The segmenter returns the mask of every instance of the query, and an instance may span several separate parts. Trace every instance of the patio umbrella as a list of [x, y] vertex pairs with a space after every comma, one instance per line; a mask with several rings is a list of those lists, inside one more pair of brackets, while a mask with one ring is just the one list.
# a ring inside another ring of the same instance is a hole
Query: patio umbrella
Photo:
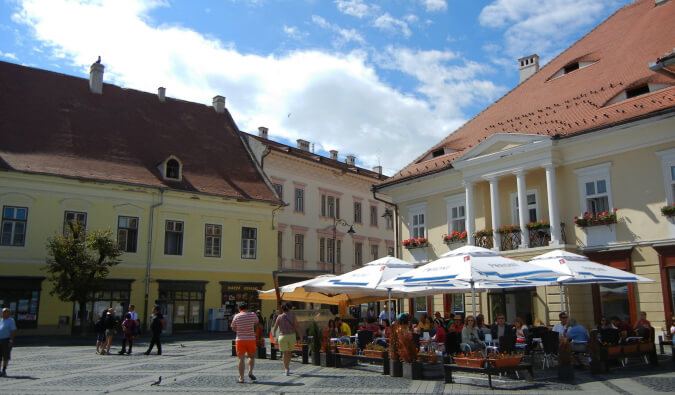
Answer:
[[[279, 287], [280, 298], [287, 301], [306, 302], [336, 305], [343, 303], [347, 305], [354, 305], [383, 299], [384, 298], [370, 295], [342, 294], [338, 294], [330, 292], [317, 292], [308, 290], [306, 287], [312, 283], [322, 281], [329, 278], [337, 277], [333, 275], [321, 275], [314, 278]], [[277, 298], [275, 289], [263, 291], [258, 291], [259, 300], [276, 300]]]
[[389, 301], [388, 307], [391, 306], [391, 291], [384, 288], [378, 288], [378, 285], [385, 281], [392, 279], [413, 269], [415, 265], [391, 256], [387, 256], [368, 263], [362, 267], [347, 273], [333, 277], [326, 277], [320, 281], [314, 282], [306, 286], [307, 290], [318, 292], [323, 292], [339, 294], [381, 296], [382, 298], [387, 297]]
[[585, 256], [558, 249], [532, 258], [529, 262], [534, 265], [555, 271], [561, 275], [555, 280], [560, 287], [561, 309], [562, 310], [567, 310], [567, 306], [563, 309], [563, 285], [568, 284], [598, 284], [603, 283], [654, 282], [654, 280], [592, 261]]
[[494, 251], [474, 246], [464, 246], [443, 255], [436, 260], [397, 277], [393, 280], [380, 284], [380, 287], [391, 287], [393, 292], [406, 292], [419, 295], [428, 295], [441, 292], [464, 292], [470, 288], [472, 296], [473, 312], [476, 315], [475, 298], [475, 289], [502, 288], [506, 286], [535, 286], [542, 282], [549, 282], [555, 280], [558, 274], [552, 270], [536, 266], [520, 261], [500, 256]]

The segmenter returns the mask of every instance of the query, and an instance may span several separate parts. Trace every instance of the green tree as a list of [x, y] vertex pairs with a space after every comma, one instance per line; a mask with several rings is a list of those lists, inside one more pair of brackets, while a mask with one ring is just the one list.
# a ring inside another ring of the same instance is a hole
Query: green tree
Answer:
[[58, 296], [61, 301], [79, 302], [80, 333], [85, 335], [87, 328], [86, 305], [91, 294], [98, 289], [103, 279], [107, 277], [110, 267], [118, 264], [121, 252], [110, 230], [99, 230], [88, 232], [78, 222], [70, 222], [64, 235], [56, 235], [47, 239], [48, 256], [45, 269], [49, 274], [48, 279], [52, 282], [54, 287], [50, 294]]

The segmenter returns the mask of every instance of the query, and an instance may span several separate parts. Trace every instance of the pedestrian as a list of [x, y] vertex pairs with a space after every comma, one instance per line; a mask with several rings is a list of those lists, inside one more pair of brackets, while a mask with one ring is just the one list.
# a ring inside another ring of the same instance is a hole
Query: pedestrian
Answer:
[[2, 308], [2, 317], [0, 320], [0, 360], [2, 360], [2, 369], [0, 372], [0, 376], [7, 376], [7, 367], [9, 362], [16, 332], [16, 324], [14, 320], [11, 316], [11, 312], [9, 308]]
[[105, 321], [107, 313], [107, 310], [102, 310], [101, 315], [94, 325], [96, 333], [96, 354], [104, 354], [106, 344], [105, 327]]
[[[132, 352], [133, 343], [135, 335], [136, 321], [132, 317], [132, 313], [126, 313], [126, 319], [122, 323], [123, 340], [122, 345], [122, 349], [117, 353], [121, 355], [126, 353], [129, 356]], [[128, 351], [126, 351], [127, 342], [129, 346]]]
[[297, 339], [300, 335], [300, 330], [295, 316], [289, 312], [290, 309], [287, 303], [282, 306], [282, 314], [278, 316], [274, 326], [274, 331], [279, 327], [280, 332], [279, 339], [279, 348], [282, 353], [282, 356], [284, 368], [284, 376], [288, 376], [290, 373], [290, 362], [293, 350]]
[[107, 310], [105, 321], [104, 319], [105, 335], [106, 339], [105, 348], [101, 354], [110, 354], [110, 350], [113, 337], [116, 332], [116, 327], [117, 323], [114, 315], [115, 309], [111, 308]]
[[239, 377], [236, 383], [245, 383], [244, 379], [245, 357], [248, 356], [248, 377], [253, 381], [257, 380], [253, 373], [255, 362], [256, 340], [255, 327], [260, 324], [259, 320], [255, 313], [248, 311], [248, 304], [242, 301], [239, 305], [239, 313], [234, 316], [230, 326], [236, 333], [235, 344], [237, 355], [239, 359], [238, 366]]
[[157, 304], [156, 306], [154, 306], [152, 311], [150, 329], [152, 333], [152, 338], [148, 350], [144, 354], [149, 356], [155, 344], [157, 347], [157, 355], [161, 355], [161, 340], [160, 338], [162, 330], [165, 329], [165, 321], [163, 316], [160, 312], [160, 308]]
[[134, 337], [134, 338], [140, 335], [140, 331], [141, 325], [138, 315], [135, 311], [135, 306], [134, 304], [130, 304], [128, 308], [128, 313], [131, 314], [131, 319], [135, 322]]

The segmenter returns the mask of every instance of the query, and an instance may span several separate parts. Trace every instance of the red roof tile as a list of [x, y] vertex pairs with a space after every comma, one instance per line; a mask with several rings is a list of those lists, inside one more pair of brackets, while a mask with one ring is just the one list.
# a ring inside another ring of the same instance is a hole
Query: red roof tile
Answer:
[[[161, 103], [156, 95], [106, 84], [101, 95], [89, 93], [88, 80], [8, 63], [0, 62], [0, 169], [112, 182], [128, 183], [145, 186], [159, 187], [240, 199], [278, 202], [272, 190], [268, 187], [242, 142], [236, 125], [228, 112], [219, 115], [211, 106], [168, 98]], [[175, 155], [183, 163], [183, 179], [180, 183], [163, 181], [158, 166], [171, 155]]]
[[[675, 48], [675, 35], [672, 30], [675, 13], [675, 0], [656, 7], [653, 0], [638, 0], [620, 10], [507, 94], [386, 181], [381, 186], [432, 173], [451, 166], [453, 160], [492, 134], [501, 133], [512, 133], [568, 136], [643, 117], [656, 112], [675, 108], [675, 74], [651, 71], [648, 65]], [[647, 83], [667, 85], [671, 87], [609, 105], [610, 101], [624, 91]], [[596, 61], [592, 65], [578, 69], [556, 78], [551, 78], [567, 65], [580, 61]], [[429, 154], [441, 148], [459, 151], [424, 161]]]

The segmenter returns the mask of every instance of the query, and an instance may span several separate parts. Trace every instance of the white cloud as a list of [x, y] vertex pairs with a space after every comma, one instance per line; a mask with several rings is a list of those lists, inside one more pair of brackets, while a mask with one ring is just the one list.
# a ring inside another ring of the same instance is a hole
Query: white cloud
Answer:
[[296, 26], [288, 26], [284, 25], [283, 27], [283, 31], [285, 35], [293, 39], [298, 40], [308, 36], [308, 34], [300, 31]]
[[374, 20], [374, 26], [382, 30], [394, 32], [400, 31], [405, 37], [409, 37], [413, 34], [409, 28], [407, 23], [401, 20], [392, 17], [389, 13], [385, 13]]
[[565, 49], [570, 44], [567, 40], [581, 29], [585, 29], [594, 25], [607, 9], [617, 9], [620, 2], [625, 3], [630, 0], [589, 1], [585, 0], [496, 0], [482, 10], [479, 16], [479, 22], [486, 27], [506, 29], [504, 36], [504, 52], [514, 59], [537, 52], [542, 58], [550, 57]]
[[420, 0], [425, 7], [426, 11], [431, 12], [446, 11], [447, 9], [447, 4], [445, 0]]
[[333, 41], [333, 45], [337, 47], [341, 47], [346, 44], [350, 42], [355, 42], [361, 44], [365, 44], [366, 42], [364, 38], [354, 29], [344, 29], [339, 26], [335, 24], [331, 24], [323, 18], [316, 15], [312, 15], [312, 20], [315, 24], [322, 28], [332, 31], [337, 34], [339, 38]]
[[1, 57], [9, 59], [16, 61], [18, 61], [18, 60], [17, 56], [13, 53], [5, 52], [0, 51], [0, 57]]
[[363, 18], [371, 14], [372, 8], [361, 0], [335, 0], [335, 2], [339, 11], [345, 14], [357, 17], [358, 18]]

